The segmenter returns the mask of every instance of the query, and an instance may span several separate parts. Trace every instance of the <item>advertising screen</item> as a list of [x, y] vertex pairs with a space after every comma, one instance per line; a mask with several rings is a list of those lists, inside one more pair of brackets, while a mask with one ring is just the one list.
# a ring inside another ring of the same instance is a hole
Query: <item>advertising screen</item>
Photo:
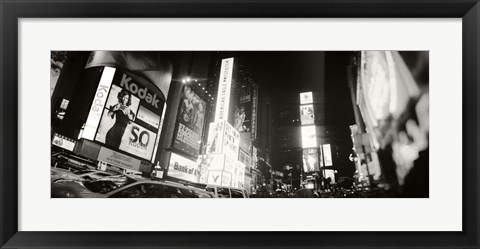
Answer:
[[238, 188], [244, 188], [245, 184], [245, 175], [246, 167], [244, 163], [238, 162], [238, 173], [237, 180]]
[[248, 154], [252, 154], [251, 153], [252, 142], [251, 137], [249, 133], [240, 133], [240, 142], [239, 147], [241, 151], [243, 151]]
[[302, 142], [302, 148], [310, 148], [317, 147], [316, 134], [315, 126], [313, 125], [309, 126], [301, 126]]
[[307, 104], [309, 105], [301, 105], [300, 108], [300, 112], [301, 124], [304, 125], [309, 125], [314, 124], [314, 108], [312, 104]]
[[248, 133], [250, 137], [250, 135], [252, 124], [252, 86], [249, 84], [244, 84], [239, 90], [239, 96], [238, 105], [235, 110], [234, 117], [234, 128], [241, 133]]
[[208, 173], [208, 179], [207, 184], [212, 185], [226, 186], [230, 186], [231, 174], [223, 171], [215, 170], [210, 170]]
[[228, 172], [230, 173], [234, 173], [235, 171], [235, 167], [237, 166], [237, 162], [238, 162], [237, 158], [227, 156], [226, 154], [225, 156], [224, 166], [223, 170]]
[[160, 121], [160, 116], [142, 106], [141, 105], [138, 111], [137, 116], [136, 118], [144, 122], [150, 126], [154, 129], [159, 129]]
[[220, 121], [216, 122], [210, 123], [209, 131], [208, 135], [207, 144], [206, 154], [217, 154], [222, 153], [223, 140], [224, 134], [224, 123], [226, 122]]
[[104, 144], [111, 149], [124, 151], [147, 160], [151, 160], [157, 135], [159, 128], [160, 116], [163, 109], [163, 100], [159, 99], [159, 93], [158, 89], [150, 89], [138, 83], [127, 74], [117, 70], [113, 78], [113, 83], [109, 92], [108, 97], [104, 106], [103, 113], [95, 138], [95, 140]]
[[240, 142], [240, 133], [236, 130], [227, 122], [226, 121], [224, 125], [225, 129], [225, 133], [223, 141], [224, 141], [223, 146], [223, 151], [227, 156], [232, 157], [236, 159], [238, 159], [239, 148]]
[[236, 188], [238, 187], [239, 169], [239, 164], [238, 164], [239, 162], [238, 161], [236, 165], [235, 163], [234, 170], [231, 175], [231, 186]]
[[231, 186], [231, 177], [232, 179], [231, 173], [230, 173], [223, 171], [222, 173], [222, 177], [221, 186]]
[[179, 155], [172, 153], [170, 159], [168, 171], [167, 176], [175, 178], [198, 183], [201, 177], [201, 172], [199, 163], [188, 159]]
[[223, 171], [225, 162], [225, 155], [221, 154], [218, 154], [214, 155], [207, 155], [205, 158], [205, 164], [208, 164], [208, 169], [211, 170], [216, 170]]
[[311, 149], [303, 149], [303, 162], [304, 172], [320, 171], [319, 170], [319, 159], [318, 150], [317, 148], [313, 148]]
[[330, 169], [326, 169], [324, 172], [325, 175], [324, 176], [325, 178], [329, 178], [331, 179], [331, 183], [335, 183], [335, 177], [334, 170]]
[[59, 134], [55, 132], [54, 137], [52, 144], [54, 145], [73, 152], [76, 142], [75, 140]]
[[180, 100], [180, 106], [176, 126], [176, 135], [173, 143], [173, 147], [181, 151], [192, 158], [197, 158], [200, 150], [202, 133], [203, 132], [206, 102], [199, 97], [189, 86], [183, 86], [182, 93]]
[[325, 166], [331, 166], [333, 165], [331, 151], [330, 144], [324, 144], [323, 147], [323, 154], [325, 162]]
[[120, 167], [124, 169], [128, 169], [137, 171], [141, 171], [140, 170], [141, 161], [132, 157], [126, 155], [109, 149], [102, 146], [100, 149], [97, 159], [98, 161], [105, 162]]
[[305, 93], [300, 93], [300, 104], [308, 104], [313, 103], [313, 97], [312, 92], [303, 92]]

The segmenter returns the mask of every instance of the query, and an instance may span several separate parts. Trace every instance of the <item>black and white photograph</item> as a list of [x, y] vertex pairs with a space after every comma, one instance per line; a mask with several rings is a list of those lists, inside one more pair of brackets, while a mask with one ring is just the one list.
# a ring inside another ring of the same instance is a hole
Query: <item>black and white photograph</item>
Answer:
[[51, 172], [51, 198], [429, 198], [429, 51], [364, 50], [360, 51], [51, 51]]

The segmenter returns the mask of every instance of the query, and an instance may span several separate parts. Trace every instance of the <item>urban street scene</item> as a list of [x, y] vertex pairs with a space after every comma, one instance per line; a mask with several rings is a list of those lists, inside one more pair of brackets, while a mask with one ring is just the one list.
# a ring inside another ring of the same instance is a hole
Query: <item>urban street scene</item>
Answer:
[[51, 198], [429, 198], [429, 51], [374, 51], [51, 51], [51, 172]]

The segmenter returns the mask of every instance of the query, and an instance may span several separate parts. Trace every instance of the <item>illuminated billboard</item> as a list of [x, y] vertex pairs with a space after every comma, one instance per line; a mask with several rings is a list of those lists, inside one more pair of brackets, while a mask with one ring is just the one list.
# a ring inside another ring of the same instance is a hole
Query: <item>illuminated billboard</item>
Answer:
[[97, 129], [101, 119], [110, 89], [115, 73], [116, 69], [115, 68], [105, 67], [102, 73], [99, 85], [98, 86], [86, 121], [84, 130], [81, 136], [86, 139], [93, 140], [97, 131]]
[[240, 143], [240, 133], [236, 130], [227, 122], [225, 120], [224, 127], [225, 127], [224, 132], [225, 132], [223, 140], [223, 153], [230, 157], [235, 158], [236, 161], [238, 158], [239, 149]]
[[240, 143], [240, 133], [233, 128], [228, 122], [224, 121], [218, 121], [210, 124], [209, 132], [208, 136], [206, 154], [216, 154], [223, 153], [234, 158], [238, 158], [239, 149]]
[[244, 84], [239, 90], [239, 94], [238, 105], [235, 109], [234, 116], [233, 121], [234, 119], [233, 125], [235, 129], [241, 133], [250, 133], [252, 125], [252, 99], [253, 101], [252, 86], [249, 84]]
[[312, 148], [317, 147], [316, 134], [315, 126], [313, 125], [309, 125], [311, 126], [301, 126], [302, 144], [302, 148]]
[[212, 185], [222, 185], [222, 175], [223, 171], [219, 170], [209, 170], [208, 175], [208, 177], [207, 184]]
[[177, 149], [191, 158], [197, 158], [200, 150], [202, 133], [203, 133], [206, 103], [206, 102], [200, 98], [198, 94], [193, 91], [189, 86], [184, 86], [180, 100], [180, 106], [175, 129], [175, 136], [173, 144], [173, 148]]
[[309, 104], [313, 103], [313, 97], [312, 92], [303, 92], [305, 93], [300, 93], [300, 104]]
[[335, 174], [333, 169], [328, 169], [324, 170], [324, 176], [325, 178], [329, 178], [331, 179], [331, 183], [335, 183]]
[[323, 147], [323, 154], [325, 162], [325, 166], [331, 166], [333, 165], [331, 151], [330, 144], [324, 144]]
[[238, 162], [238, 177], [237, 175], [238, 188], [244, 188], [245, 184], [245, 175], [246, 167], [244, 163]]
[[76, 142], [75, 140], [59, 134], [55, 132], [54, 137], [52, 144], [54, 145], [73, 152]]
[[217, 185], [221, 186], [230, 187], [231, 185], [231, 173], [230, 173], [223, 171], [210, 170], [208, 174], [208, 179], [207, 184], [212, 185]]
[[[103, 113], [95, 137], [95, 141], [102, 143], [111, 149], [124, 151], [147, 160], [152, 158], [155, 143], [160, 127], [160, 118], [164, 103], [159, 90], [155, 88], [149, 88], [142, 84], [131, 76], [116, 69], [112, 82], [108, 95], [102, 109]], [[101, 81], [98, 89], [107, 93], [106, 89], [100, 87], [103, 85]], [[94, 105], [98, 102], [95, 98]]]
[[224, 120], [228, 120], [230, 97], [232, 79], [233, 69], [234, 58], [228, 58], [222, 60], [221, 68], [220, 72], [219, 85], [217, 96], [216, 108], [215, 113], [215, 121]]
[[223, 121], [220, 121], [216, 122], [210, 123], [208, 136], [207, 143], [206, 154], [217, 154], [222, 153], [223, 140], [224, 134], [224, 126], [225, 122]]
[[137, 159], [116, 151], [108, 149], [108, 148], [101, 146], [97, 158], [97, 160], [101, 162], [105, 162], [122, 168], [136, 171], [140, 171], [141, 164], [141, 160]]
[[319, 160], [318, 149], [316, 148], [311, 148], [309, 149], [303, 149], [303, 164], [304, 172], [308, 172], [319, 171]]
[[207, 174], [209, 170], [202, 170], [201, 166], [205, 167], [207, 165], [201, 163], [201, 160], [197, 161], [193, 161], [174, 153], [172, 153], [170, 158], [168, 172], [168, 176], [188, 181], [199, 183], [203, 177], [202, 176], [203, 174]]
[[314, 108], [312, 104], [307, 104], [309, 105], [301, 105], [300, 108], [300, 116], [301, 124], [304, 125], [309, 125], [314, 124]]

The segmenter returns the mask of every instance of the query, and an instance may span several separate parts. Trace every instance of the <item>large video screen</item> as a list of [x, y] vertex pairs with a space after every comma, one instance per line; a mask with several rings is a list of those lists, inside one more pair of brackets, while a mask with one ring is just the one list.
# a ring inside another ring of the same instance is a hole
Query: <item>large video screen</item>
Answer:
[[316, 134], [316, 130], [314, 125], [309, 125], [311, 126], [301, 126], [302, 142], [302, 148], [310, 148], [317, 147]]
[[306, 105], [301, 105], [300, 108], [300, 114], [301, 124], [304, 125], [309, 125], [314, 124], [314, 109], [313, 104], [310, 104]]
[[158, 92], [148, 88], [137, 82], [127, 74], [117, 70], [113, 79], [113, 83], [110, 90], [96, 135], [95, 140], [104, 144], [108, 147], [112, 149], [120, 150], [145, 159], [150, 160], [152, 156], [155, 142], [159, 127], [160, 118], [163, 107], [163, 100], [159, 97]]
[[309, 149], [303, 149], [303, 162], [304, 172], [308, 172], [319, 171], [319, 158], [318, 149], [316, 148], [311, 148]]

